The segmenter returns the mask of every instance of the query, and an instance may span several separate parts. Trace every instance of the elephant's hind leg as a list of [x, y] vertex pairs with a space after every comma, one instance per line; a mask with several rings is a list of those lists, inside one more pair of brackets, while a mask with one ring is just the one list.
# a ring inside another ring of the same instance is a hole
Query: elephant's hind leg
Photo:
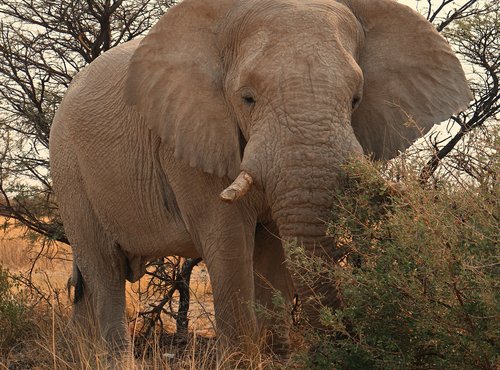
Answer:
[[272, 223], [265, 225], [258, 224], [255, 239], [254, 262], [255, 293], [258, 315], [260, 330], [267, 339], [267, 344], [274, 353], [279, 356], [288, 356], [290, 344], [289, 331], [291, 323], [291, 305], [293, 293], [293, 283], [290, 275], [286, 267], [284, 251], [280, 240], [277, 235], [277, 229]]
[[129, 342], [125, 324], [125, 288], [126, 258], [113, 238], [101, 225], [83, 191], [79, 191], [78, 186], [75, 186], [72, 192], [62, 194], [64, 207], [62, 210], [65, 229], [72, 246], [74, 263], [73, 284], [75, 288], [75, 299], [73, 316], [75, 323], [81, 325], [83, 330], [90, 329], [84, 333], [91, 335], [94, 333], [105, 340], [112, 352], [118, 353], [127, 350]]

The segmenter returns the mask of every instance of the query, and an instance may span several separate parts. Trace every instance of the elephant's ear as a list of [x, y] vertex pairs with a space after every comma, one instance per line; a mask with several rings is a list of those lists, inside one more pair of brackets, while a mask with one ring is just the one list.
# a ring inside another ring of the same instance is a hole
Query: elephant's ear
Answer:
[[359, 51], [359, 63], [364, 75], [364, 88], [362, 101], [352, 118], [353, 128], [366, 153], [371, 153], [378, 159], [387, 159], [396, 156], [398, 151], [406, 149], [416, 138], [421, 136], [434, 125], [467, 108], [472, 96], [467, 84], [462, 67], [447, 42], [423, 16], [408, 7], [391, 0], [339, 0], [351, 9], [365, 31], [365, 40]]
[[234, 0], [226, 0], [218, 2], [186, 0], [168, 11], [141, 42], [131, 58], [126, 83], [125, 98], [129, 104], [134, 105], [150, 129], [161, 137], [162, 142], [174, 149], [176, 158], [205, 172], [234, 178], [238, 174], [240, 162], [238, 128], [236, 122], [232, 119], [223, 97], [221, 69], [222, 62], [217, 46], [217, 25], [227, 12]]

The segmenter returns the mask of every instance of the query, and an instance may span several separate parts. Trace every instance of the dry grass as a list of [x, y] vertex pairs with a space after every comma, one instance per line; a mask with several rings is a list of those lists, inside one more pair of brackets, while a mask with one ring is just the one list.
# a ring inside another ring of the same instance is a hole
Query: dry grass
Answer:
[[[0, 231], [0, 266], [14, 274], [19, 274], [30, 278], [31, 282], [43, 291], [50, 294], [55, 291], [59, 293], [65, 291], [67, 282], [72, 270], [71, 255], [70, 249], [66, 245], [55, 243], [45, 247], [32, 243], [26, 239], [26, 233], [20, 228], [12, 228], [5, 232]], [[189, 322], [189, 331], [197, 331], [200, 336], [214, 336], [214, 313], [212, 292], [208, 273], [205, 266], [201, 264], [193, 269], [191, 280], [191, 288]], [[148, 308], [155, 301], [139, 302], [138, 295], [139, 290], [146, 288], [148, 278], [145, 277], [136, 283], [126, 285], [127, 303], [126, 312], [130, 322], [130, 329], [140, 328], [142, 324], [138, 318], [138, 313]], [[165, 316], [163, 321], [165, 330], [170, 333], [175, 331], [175, 320], [171, 317]], [[178, 294], [176, 293], [171, 307], [176, 311], [178, 303]], [[158, 301], [163, 297], [155, 297]], [[0, 224], [4, 221], [0, 219]]]
[[[174, 318], [164, 315], [163, 320], [163, 330], [154, 331], [151, 337], [147, 339], [141, 336], [141, 328], [144, 323], [139, 313], [149, 307], [153, 300], [146, 302], [139, 301], [137, 292], [146, 287], [147, 277], [134, 284], [126, 284], [127, 306], [126, 310], [133, 346], [131, 351], [120, 361], [111, 357], [101, 341], [90, 340], [87, 331], [84, 336], [81, 331], [70, 324], [71, 302], [66, 292], [66, 282], [71, 273], [71, 252], [67, 246], [55, 244], [45, 247], [29, 242], [22, 229], [11, 229], [6, 233], [0, 232], [0, 265], [12, 274], [23, 277], [32, 282], [38, 292], [25, 288], [21, 295], [22, 283], [17, 293], [26, 298], [26, 292], [30, 308], [27, 326], [20, 333], [22, 340], [5, 353], [0, 351], [0, 369], [107, 369], [119, 364], [125, 369], [153, 370], [160, 369], [210, 369], [233, 368], [246, 369], [281, 368], [285, 365], [274, 362], [272, 358], [255, 349], [252, 355], [240, 353], [231, 353], [217, 357], [216, 352], [217, 342], [215, 338], [213, 298], [209, 277], [205, 266], [201, 264], [194, 269], [191, 278], [191, 288], [189, 320], [189, 338], [179, 338], [172, 334], [176, 331]], [[178, 296], [174, 295], [172, 307], [176, 311]], [[39, 298], [41, 292], [45, 299]]]
[[[27, 329], [23, 329], [21, 341], [5, 353], [0, 353], [0, 369], [106, 369], [118, 361], [110, 357], [104, 345], [98, 341], [91, 341], [70, 323], [71, 302], [66, 293], [66, 282], [71, 273], [71, 254], [67, 246], [55, 244], [45, 247], [28, 242], [23, 229], [12, 229], [0, 236], [0, 265], [12, 274], [25, 277], [44, 295], [45, 299], [40, 299], [35, 291], [24, 288], [23, 298], [28, 293], [27, 300], [30, 306]], [[141, 320], [138, 313], [148, 307], [150, 302], [139, 302], [137, 293], [139, 289], [145, 288], [147, 281], [142, 280], [134, 284], [127, 284], [127, 314], [134, 351], [134, 356], [131, 351], [125, 358], [134, 358], [132, 362], [122, 362], [123, 368], [148, 369], [207, 369], [230, 368], [258, 369], [271, 367], [271, 359], [256, 351], [252, 357], [238, 353], [231, 353], [216, 360], [216, 343], [214, 328], [213, 300], [208, 274], [204, 265], [200, 265], [193, 270], [191, 281], [191, 297], [189, 319], [190, 337], [181, 341], [172, 334], [175, 330], [175, 322], [172, 318], [165, 316], [163, 334], [154, 333], [151, 338], [146, 339], [140, 336]], [[173, 309], [177, 307], [177, 296], [174, 296]]]
[[[11, 228], [5, 232], [0, 231], [0, 264], [4, 269], [8, 269], [12, 273], [21, 274], [25, 276], [29, 276], [32, 282], [46, 291], [60, 290], [64, 288], [71, 273], [71, 256], [69, 248], [63, 244], [55, 243], [43, 246], [32, 243], [28, 240], [26, 232], [20, 228]], [[0, 225], [4, 221], [0, 219]]]
[[10, 237], [12, 233], [6, 234], [0, 238], [0, 264], [10, 269], [14, 268], [18, 268], [26, 263], [25, 251], [27, 246], [26, 242], [18, 238], [14, 237]]
[[87, 370], [116, 368], [123, 369], [151, 370], [168, 369], [194, 369], [198, 370], [209, 369], [252, 369], [275, 368], [277, 364], [272, 362], [271, 358], [257, 352], [251, 357], [242, 353], [232, 353], [221, 356], [217, 361], [216, 350], [216, 339], [199, 336], [195, 330], [186, 342], [179, 343], [173, 335], [154, 336], [148, 340], [138, 337], [133, 338], [134, 354], [131, 350], [120, 358], [110, 356], [105, 346], [101, 342], [88, 339], [88, 332], [83, 335], [81, 331], [68, 323], [69, 319], [67, 315], [61, 315], [57, 308], [46, 307], [38, 308], [33, 323], [33, 329], [30, 337], [17, 347], [12, 349], [4, 358], [0, 358], [0, 369], [53, 369], [64, 370], [83, 369]]

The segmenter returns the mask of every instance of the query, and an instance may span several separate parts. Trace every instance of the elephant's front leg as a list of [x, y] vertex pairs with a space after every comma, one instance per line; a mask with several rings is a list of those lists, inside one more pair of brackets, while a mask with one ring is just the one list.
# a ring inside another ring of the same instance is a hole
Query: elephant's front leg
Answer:
[[265, 225], [259, 224], [256, 229], [254, 259], [254, 272], [256, 304], [259, 312], [257, 316], [261, 335], [267, 339], [267, 344], [275, 355], [285, 357], [289, 356], [290, 342], [289, 334], [291, 323], [291, 309], [294, 290], [292, 279], [286, 265], [285, 253], [275, 225], [271, 222]]
[[229, 185], [227, 181], [214, 176], [201, 173], [199, 169], [190, 167], [174, 159], [170, 151], [163, 151], [163, 164], [169, 180], [183, 222], [190, 235], [195, 246], [207, 265], [213, 290], [217, 334], [220, 338], [219, 352], [236, 348], [247, 352], [257, 337], [257, 323], [254, 306], [253, 254], [256, 222], [259, 211], [254, 204], [264, 202], [255, 200], [259, 194], [250, 194], [244, 199], [234, 204], [227, 204], [220, 200], [219, 193]]
[[254, 307], [254, 287], [253, 264], [254, 227], [244, 225], [234, 225], [220, 229], [207, 237], [203, 245], [204, 257], [210, 276], [213, 292], [217, 331], [219, 338], [222, 352], [229, 350], [239, 350], [247, 353], [256, 348], [257, 332], [257, 322]]

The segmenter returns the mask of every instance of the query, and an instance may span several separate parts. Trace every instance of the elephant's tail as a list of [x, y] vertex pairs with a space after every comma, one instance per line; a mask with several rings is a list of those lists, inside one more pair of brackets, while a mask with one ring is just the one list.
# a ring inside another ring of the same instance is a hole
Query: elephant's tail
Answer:
[[84, 284], [83, 277], [80, 270], [76, 264], [77, 263], [73, 262], [73, 271], [72, 275], [68, 280], [67, 287], [68, 291], [68, 295], [70, 295], [70, 292], [71, 286], [74, 286], [74, 294], [73, 303], [75, 304], [80, 301], [83, 297], [84, 293]]

